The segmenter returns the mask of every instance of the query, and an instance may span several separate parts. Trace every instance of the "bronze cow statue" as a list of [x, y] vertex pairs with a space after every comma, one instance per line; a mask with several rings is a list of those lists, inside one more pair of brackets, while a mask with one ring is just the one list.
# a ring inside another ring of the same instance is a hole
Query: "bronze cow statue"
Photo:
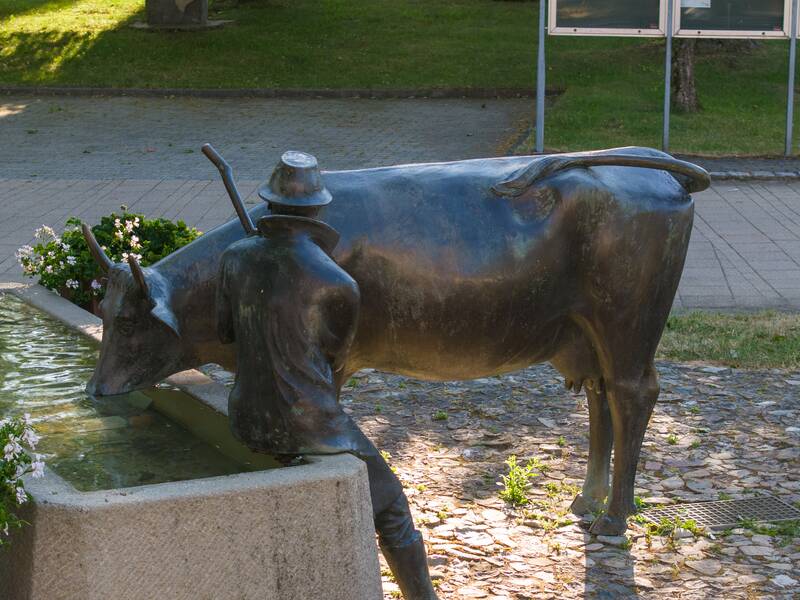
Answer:
[[[361, 301], [356, 335], [338, 380], [340, 386], [354, 371], [369, 367], [429, 380], [471, 379], [509, 372], [548, 360], [576, 392], [585, 386], [590, 412], [589, 462], [583, 489], [572, 505], [577, 514], [600, 510], [608, 496], [608, 508], [591, 525], [593, 534], [621, 534], [633, 509], [634, 478], [644, 433], [660, 389], [653, 359], [681, 277], [693, 222], [692, 193], [709, 187], [706, 171], [650, 148], [624, 148], [584, 154], [486, 159], [323, 173], [324, 183], [336, 199], [318, 216], [342, 235], [332, 257], [357, 283]], [[108, 277], [107, 293], [101, 305], [104, 329], [100, 359], [87, 389], [93, 394], [114, 394], [150, 386], [172, 373], [213, 361], [234, 369], [233, 349], [218, 342], [214, 306], [219, 258], [225, 248], [246, 235], [237, 220], [218, 227], [150, 267], [111, 263], [85, 227], [90, 248]], [[615, 452], [613, 483], [608, 494], [612, 444]], [[255, 218], [265, 215], [266, 204], [250, 211]]]

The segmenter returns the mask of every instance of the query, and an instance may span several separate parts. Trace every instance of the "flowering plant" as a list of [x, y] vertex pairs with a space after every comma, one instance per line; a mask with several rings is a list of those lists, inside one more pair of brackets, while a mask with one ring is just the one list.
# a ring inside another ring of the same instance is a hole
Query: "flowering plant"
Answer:
[[[81, 221], [74, 217], [67, 220], [65, 232], [59, 237], [51, 227], [44, 225], [35, 231], [35, 244], [19, 248], [16, 255], [25, 275], [38, 278], [40, 284], [59, 293], [76, 304], [89, 308], [104, 295], [105, 285], [103, 274], [91, 255], [80, 228]], [[145, 219], [144, 215], [123, 212], [102, 217], [100, 223], [92, 227], [93, 233], [111, 260], [118, 262], [125, 261], [130, 254], [143, 266], [148, 266], [193, 240], [201, 234], [196, 229], [187, 227], [181, 220], [175, 223], [165, 219]]]
[[21, 419], [16, 417], [0, 419], [0, 447], [3, 451], [0, 455], [0, 546], [7, 544], [10, 528], [19, 528], [25, 523], [12, 511], [29, 500], [29, 496], [25, 489], [21, 478], [28, 473], [35, 477], [41, 477], [44, 472], [44, 464], [40, 455], [32, 454], [39, 439], [32, 426], [30, 415], [25, 414]]

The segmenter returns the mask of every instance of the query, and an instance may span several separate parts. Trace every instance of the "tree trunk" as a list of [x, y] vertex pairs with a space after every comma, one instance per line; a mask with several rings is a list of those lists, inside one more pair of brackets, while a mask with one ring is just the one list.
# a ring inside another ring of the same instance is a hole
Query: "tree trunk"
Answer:
[[693, 113], [701, 110], [697, 95], [695, 76], [695, 61], [696, 39], [676, 39], [672, 42], [675, 44], [674, 49], [672, 68], [673, 72], [672, 79], [672, 105], [675, 110], [683, 112]]

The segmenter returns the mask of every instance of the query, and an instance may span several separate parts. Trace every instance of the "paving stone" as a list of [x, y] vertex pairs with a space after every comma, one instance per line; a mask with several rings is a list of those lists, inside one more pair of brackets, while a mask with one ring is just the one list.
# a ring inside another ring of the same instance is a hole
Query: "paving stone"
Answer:
[[713, 576], [717, 574], [721, 571], [722, 567], [721, 563], [717, 560], [711, 559], [705, 559], [701, 560], [686, 560], [685, 563], [688, 567], [706, 576]]
[[740, 549], [745, 555], [753, 557], [758, 557], [771, 556], [773, 553], [773, 549], [769, 547], [763, 546], [759, 546], [748, 545], [740, 547]]
[[781, 587], [793, 587], [797, 586], [798, 582], [797, 580], [790, 577], [786, 575], [780, 575], [772, 579], [773, 583]]
[[[247, 204], [259, 202], [254, 192], [282, 151], [292, 148], [316, 153], [324, 169], [354, 168], [413, 162], [439, 161], [506, 154], [521, 137], [532, 106], [529, 99], [491, 100], [418, 99], [414, 100], [326, 100], [147, 98], [40, 98], [5, 96], [0, 99], [2, 145], [0, 155], [0, 272], [5, 279], [19, 280], [22, 276], [13, 256], [15, 248], [31, 241], [33, 229], [45, 222], [59, 229], [65, 218], [74, 215], [91, 222], [124, 204], [149, 216], [180, 219], [205, 231], [234, 216], [214, 169], [198, 151], [201, 144], [211, 140], [233, 166]], [[800, 309], [800, 179], [788, 181], [716, 181], [710, 190], [695, 194], [696, 218], [685, 270], [674, 305], [674, 309]], [[797, 159], [766, 161], [694, 158], [701, 164], [727, 164], [726, 171], [797, 171], [800, 165]], [[26, 133], [37, 128], [40, 136]]]
[[[588, 523], [565, 518], [575, 490], [567, 486], [580, 482], [586, 459], [588, 422], [585, 410], [574, 410], [575, 397], [564, 390], [559, 376], [548, 366], [537, 366], [489, 382], [429, 383], [376, 372], [358, 374], [359, 386], [345, 388], [342, 399], [355, 419], [380, 448], [390, 452], [392, 465], [410, 492], [411, 509], [418, 518], [433, 515], [437, 523], [424, 531], [442, 600], [458, 600], [461, 587], [486, 590], [488, 599], [503, 592], [513, 599], [552, 598], [559, 600], [632, 597], [635, 588], [642, 600], [658, 600], [665, 597], [704, 599], [713, 596], [729, 598], [792, 598], [800, 566], [800, 552], [795, 544], [737, 527], [728, 535], [709, 538], [678, 530], [672, 537], [646, 536], [643, 526], [631, 521], [627, 536], [595, 537], [588, 534]], [[800, 491], [779, 485], [800, 482], [794, 453], [779, 454], [778, 449], [798, 447], [785, 429], [800, 416], [800, 392], [784, 380], [800, 378], [796, 371], [738, 369], [713, 372], [706, 364], [658, 362], [663, 397], [672, 399], [657, 403], [642, 451], [642, 465], [659, 462], [663, 476], [640, 467], [635, 492], [649, 502], [671, 503], [692, 492], [662, 486], [667, 476], [712, 482], [714, 489], [777, 495], [789, 503], [800, 501]], [[482, 412], [461, 425], [473, 431], [512, 436], [512, 445], [478, 463], [464, 459], [462, 450], [472, 442], [455, 440], [446, 424], [429, 418], [438, 409], [465, 414], [479, 403]], [[540, 459], [548, 469], [533, 480], [528, 494], [536, 503], [516, 508], [499, 500], [496, 484], [509, 454]], [[666, 430], [683, 438], [702, 425], [702, 446], [692, 450], [664, 444]], [[569, 454], [540, 452], [538, 448], [564, 434], [568, 439]], [[373, 411], [379, 401], [384, 406], [380, 415]], [[534, 409], [536, 418], [523, 418]], [[700, 411], [690, 416], [690, 405]]]

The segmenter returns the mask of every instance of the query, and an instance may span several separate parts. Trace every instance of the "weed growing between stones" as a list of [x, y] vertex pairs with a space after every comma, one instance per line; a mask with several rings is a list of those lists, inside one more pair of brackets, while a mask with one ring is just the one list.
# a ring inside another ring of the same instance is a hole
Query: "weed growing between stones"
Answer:
[[502, 483], [500, 484], [503, 488], [499, 493], [500, 498], [515, 506], [522, 506], [527, 505], [530, 501], [527, 495], [527, 490], [530, 488], [532, 480], [541, 474], [537, 471], [537, 464], [536, 459], [530, 459], [524, 466], [517, 463], [517, 456], [511, 455], [505, 462], [508, 468], [508, 473], [501, 476]]

